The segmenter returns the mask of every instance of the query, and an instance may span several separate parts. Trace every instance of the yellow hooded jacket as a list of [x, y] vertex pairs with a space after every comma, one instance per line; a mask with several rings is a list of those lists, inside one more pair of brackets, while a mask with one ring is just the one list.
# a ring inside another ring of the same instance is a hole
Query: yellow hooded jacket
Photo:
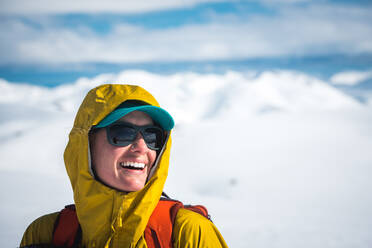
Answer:
[[[170, 131], [166, 143], [156, 161], [152, 175], [142, 190], [136, 192], [124, 193], [108, 187], [94, 179], [90, 166], [89, 142], [88, 134], [92, 126], [97, 124], [107, 115], [123, 102], [127, 100], [140, 100], [155, 106], [160, 106], [155, 98], [141, 87], [128, 85], [112, 85], [106, 84], [92, 89], [85, 98], [80, 107], [75, 120], [64, 155], [65, 166], [73, 189], [77, 215], [82, 229], [82, 242], [81, 247], [102, 247], [106, 248], [111, 247], [147, 247], [144, 237], [144, 231], [148, 221], [160, 198], [168, 171], [171, 142]], [[174, 247], [211, 247], [215, 248], [227, 246], [223, 238], [213, 223], [197, 213], [184, 209], [180, 209], [177, 215], [172, 236]], [[26, 230], [20, 245], [22, 248], [34, 245], [51, 243], [54, 223], [59, 213], [52, 213], [36, 219]]]

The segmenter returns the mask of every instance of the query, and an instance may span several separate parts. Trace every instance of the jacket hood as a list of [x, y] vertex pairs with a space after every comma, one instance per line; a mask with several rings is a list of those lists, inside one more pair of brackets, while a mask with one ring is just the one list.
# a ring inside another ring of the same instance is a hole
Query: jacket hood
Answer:
[[83, 245], [87, 247], [147, 247], [144, 240], [143, 234], [148, 221], [160, 198], [168, 171], [171, 141], [170, 132], [161, 152], [158, 156], [151, 177], [142, 190], [136, 192], [124, 193], [106, 186], [95, 179], [90, 169], [89, 132], [92, 126], [97, 124], [123, 102], [127, 100], [140, 100], [154, 106], [160, 106], [155, 98], [148, 92], [139, 86], [106, 84], [97, 87], [88, 92], [79, 109], [69, 136], [69, 141], [64, 153], [65, 166], [71, 182], [77, 214], [83, 233]]

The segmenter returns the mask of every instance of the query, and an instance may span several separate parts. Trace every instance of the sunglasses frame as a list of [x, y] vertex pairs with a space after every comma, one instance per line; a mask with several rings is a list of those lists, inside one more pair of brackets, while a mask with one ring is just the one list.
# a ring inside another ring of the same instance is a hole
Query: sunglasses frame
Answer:
[[[106, 129], [107, 139], [110, 144], [117, 147], [124, 147], [129, 145], [133, 143], [138, 135], [138, 133], [141, 133], [142, 137], [144, 140], [146, 144], [149, 149], [157, 151], [160, 150], [164, 143], [165, 136], [164, 131], [163, 129], [156, 125], [151, 125], [139, 126], [126, 122], [116, 122], [111, 124], [106, 127], [103, 127]], [[114, 126], [119, 126], [128, 127], [133, 129], [136, 131], [134, 139], [130, 141], [127, 142], [129, 143], [125, 145], [114, 143], [114, 136], [113, 138], [111, 128]], [[161, 135], [160, 140], [155, 142], [160, 144], [159, 148], [153, 147], [154, 146], [148, 144], [148, 142], [145, 137], [147, 136], [145, 135], [144, 134], [145, 130], [149, 128], [150, 128], [158, 130]]]

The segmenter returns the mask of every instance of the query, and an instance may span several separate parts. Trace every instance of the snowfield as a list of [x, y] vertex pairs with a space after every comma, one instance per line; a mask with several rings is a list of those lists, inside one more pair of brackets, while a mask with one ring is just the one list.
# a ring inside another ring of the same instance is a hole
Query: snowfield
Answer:
[[114, 74], [105, 74], [92, 78], [81, 78], [77, 82], [51, 88], [8, 82], [0, 79], [0, 144], [1, 220], [0, 247], [17, 247], [28, 224], [41, 215], [59, 210], [73, 201], [72, 192], [63, 162], [63, 153], [69, 131], [80, 103], [89, 89], [104, 82], [137, 84], [142, 86], [153, 94], [164, 108], [172, 114], [176, 123], [172, 136], [173, 141], [169, 174], [165, 189], [167, 194], [186, 203], [206, 205], [214, 221], [230, 247], [269, 248], [332, 248], [367, 248], [372, 247], [372, 127], [372, 95], [363, 102], [357, 101], [331, 84], [306, 74], [290, 71], [269, 71], [262, 73], [233, 71], [222, 74], [199, 74], [188, 72], [164, 75], [132, 70]]

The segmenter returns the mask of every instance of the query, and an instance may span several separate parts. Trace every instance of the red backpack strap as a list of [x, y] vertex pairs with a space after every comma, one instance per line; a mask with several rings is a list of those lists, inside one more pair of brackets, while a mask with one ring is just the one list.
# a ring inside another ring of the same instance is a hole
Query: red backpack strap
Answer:
[[172, 232], [175, 216], [173, 217], [171, 209], [174, 208], [178, 209], [184, 205], [180, 201], [167, 200], [163, 200], [161, 199], [154, 210], [149, 220], [144, 233], [146, 242], [149, 248], [159, 248], [172, 247]]
[[184, 205], [184, 209], [185, 208], [189, 210], [193, 211], [202, 215], [211, 221], [210, 214], [209, 216], [207, 208], [202, 205]]
[[148, 248], [168, 248], [173, 246], [172, 237], [173, 226], [175, 222], [176, 216], [180, 208], [185, 208], [198, 213], [204, 216], [209, 219], [208, 211], [204, 206], [198, 205], [194, 206], [190, 205], [183, 206], [182, 202], [170, 199], [161, 198], [158, 204], [152, 214], [146, 227], [144, 235]]
[[52, 244], [57, 247], [62, 247], [71, 248], [76, 247], [80, 241], [81, 237], [81, 230], [76, 213], [75, 205], [68, 205], [60, 212], [55, 224], [54, 228]]

